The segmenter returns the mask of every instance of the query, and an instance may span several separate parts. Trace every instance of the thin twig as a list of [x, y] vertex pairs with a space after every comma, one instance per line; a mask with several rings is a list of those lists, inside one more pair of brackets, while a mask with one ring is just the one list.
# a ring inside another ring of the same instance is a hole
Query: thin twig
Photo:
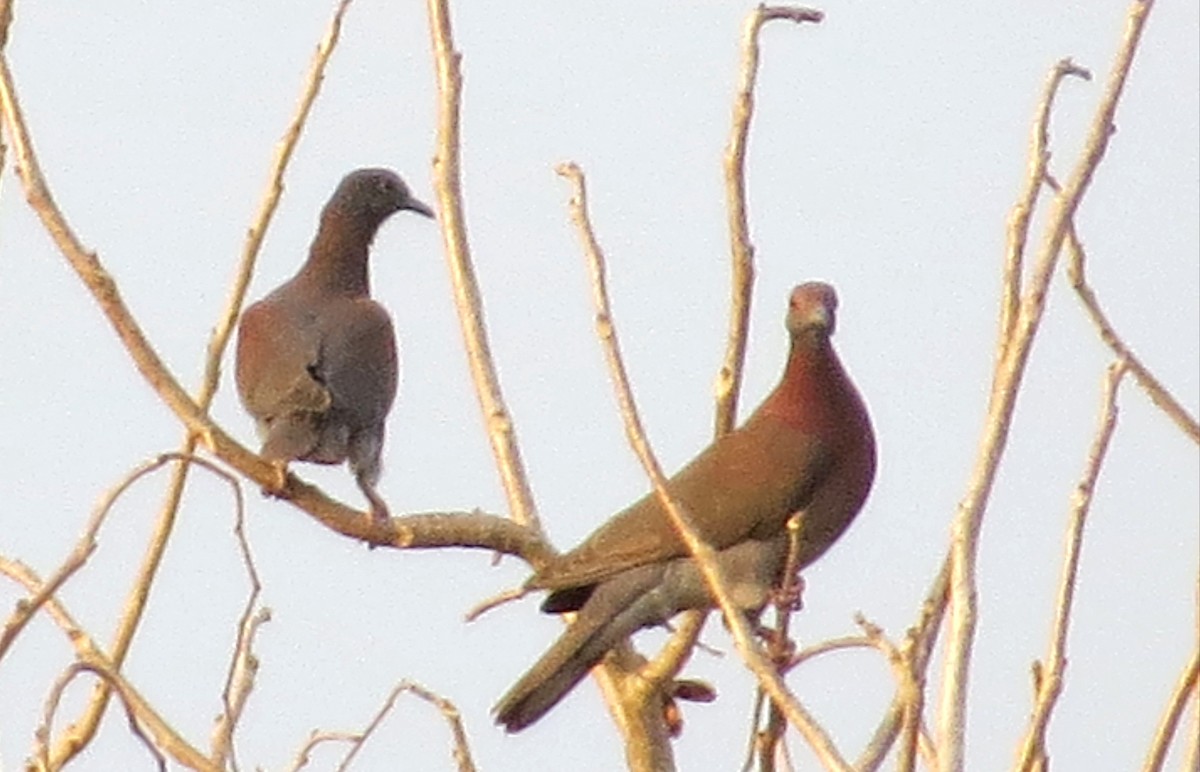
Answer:
[[250, 589], [237, 625], [235, 644], [222, 693], [223, 712], [217, 719], [211, 746], [211, 756], [217, 765], [223, 767], [227, 756], [234, 771], [239, 769], [233, 742], [233, 735], [254, 685], [258, 664], [252, 648], [257, 630], [270, 619], [270, 611], [264, 608], [254, 613], [262, 587], [261, 582], [245, 530], [245, 507], [241, 490], [233, 478], [229, 477], [235, 496], [235, 518], [233, 530], [239, 546], [239, 550], [250, 584]]
[[[907, 631], [906, 635], [913, 641], [913, 669], [923, 683], [948, 603], [948, 594], [950, 571], [950, 557], [947, 555], [922, 604], [917, 623]], [[899, 734], [904, 717], [905, 706], [903, 701], [898, 695], [893, 700], [886, 713], [854, 765], [859, 772], [875, 772], [883, 762]], [[936, 747], [931, 747], [931, 751], [936, 762]], [[937, 763], [932, 763], [931, 768], [937, 769]]]
[[1062, 81], [1070, 75], [1090, 81], [1092, 76], [1088, 69], [1075, 65], [1070, 58], [1059, 61], [1049, 74], [1037, 110], [1031, 133], [1027, 172], [1022, 189], [1008, 219], [1008, 233], [1003, 273], [998, 356], [1002, 357], [1015, 325], [1022, 288], [1024, 258], [1032, 215], [1046, 176], [1050, 158], [1049, 143], [1049, 124], [1054, 101]]
[[[741, 71], [732, 111], [732, 126], [724, 158], [724, 174], [731, 261], [731, 294], [730, 317], [725, 356], [716, 380], [715, 438], [732, 430], [735, 424], [743, 375], [755, 273], [754, 248], [750, 238], [746, 196], [745, 165], [750, 126], [753, 115], [760, 56], [759, 32], [767, 21], [782, 19], [799, 24], [806, 22], [820, 23], [824, 16], [819, 10], [796, 7], [766, 6], [761, 4], [749, 13], [743, 24]], [[785, 723], [777, 705], [770, 702], [767, 734], [758, 737], [763, 756], [773, 755], [773, 749], [781, 738]], [[774, 641], [785, 642], [788, 613], [780, 611]], [[796, 553], [794, 540], [788, 559], [790, 565]], [[792, 581], [793, 571], [789, 569], [785, 581]]]
[[1116, 427], [1118, 411], [1116, 401], [1119, 385], [1128, 368], [1122, 360], [1109, 366], [1104, 380], [1100, 424], [1088, 453], [1084, 473], [1073, 494], [1067, 530], [1064, 564], [1057, 595], [1055, 616], [1049, 651], [1044, 667], [1037, 667], [1040, 676], [1029, 728], [1021, 743], [1015, 768], [1022, 771], [1032, 770], [1036, 759], [1044, 755], [1045, 736], [1051, 715], [1063, 687], [1063, 677], [1067, 662], [1066, 644], [1077, 579], [1084, 529], [1098, 478]]
[[523, 585], [503, 591], [483, 600], [468, 610], [464, 615], [464, 622], [470, 623], [475, 621], [484, 614], [500, 606], [522, 598], [530, 592]]
[[1051, 205], [1042, 242], [1011, 337], [995, 365], [987, 418], [975, 468], [952, 525], [950, 616], [940, 698], [937, 733], [941, 770], [958, 772], [964, 764], [968, 678], [977, 622], [977, 597], [975, 567], [983, 516], [1008, 438], [1017, 397], [1034, 339], [1044, 312], [1049, 285], [1068, 227], [1106, 150], [1112, 131], [1115, 112], [1153, 0], [1135, 0], [1128, 11], [1126, 32], [1080, 157], [1063, 189]]
[[342, 24], [352, 0], [340, 0], [337, 5], [314, 55], [304, 82], [302, 93], [293, 118], [276, 146], [271, 168], [268, 174], [268, 183], [253, 222], [248, 231], [234, 282], [227, 303], [218, 320], [208, 346], [203, 382], [197, 401], [206, 410], [210, 404], [219, 384], [220, 364], [240, 313], [262, 244], [283, 192], [283, 177], [308, 119], [323, 82], [325, 69], [339, 41]]
[[[72, 662], [53, 684], [45, 702], [43, 723], [36, 731], [38, 761], [44, 770], [50, 770], [48, 741], [50, 724], [66, 687], [79, 675], [84, 672], [90, 672], [103, 681], [109, 681], [107, 673], [79, 662]], [[153, 757], [160, 772], [166, 772], [166, 758], [143, 731], [128, 704], [123, 702], [126, 709], [127, 722], [131, 731]]]
[[97, 547], [96, 535], [119, 497], [125, 493], [135, 482], [173, 460], [181, 460], [180, 455], [168, 453], [142, 463], [128, 473], [102, 497], [96, 506], [76, 545], [56, 572], [48, 578], [39, 591], [19, 604], [0, 635], [0, 660], [4, 657], [9, 647], [34, 614], [63, 586], [68, 579], [84, 566]]
[[[1109, 346], [1118, 358], [1124, 360], [1139, 385], [1156, 405], [1194, 442], [1200, 443], [1200, 426], [1195, 418], [1146, 367], [1117, 332], [1100, 305], [1095, 292], [1087, 281], [1085, 272], [1086, 254], [1072, 221], [1068, 228], [1065, 241], [1068, 257], [1066, 274], [1104, 343]], [[1057, 190], [1057, 182], [1048, 175], [1047, 182]]]
[[350, 744], [350, 748], [336, 768], [340, 772], [347, 770], [368, 739], [372, 736], [392, 710], [401, 694], [410, 693], [437, 707], [450, 726], [454, 742], [452, 753], [459, 772], [474, 772], [475, 768], [470, 752], [468, 742], [458, 709], [452, 702], [414, 682], [405, 679], [395, 686], [363, 730], [355, 732], [338, 731], [330, 732], [314, 730], [294, 758], [287, 772], [297, 772], [308, 764], [313, 750], [322, 743], [338, 742]]
[[570, 208], [582, 241], [592, 275], [597, 329], [614, 381], [628, 437], [672, 523], [704, 577], [707, 585], [725, 616], [728, 628], [742, 658], [771, 697], [783, 706], [784, 713], [810, 744], [818, 758], [830, 768], [844, 770], [850, 769], [826, 733], [790, 693], [771, 664], [759, 650], [744, 616], [730, 598], [723, 575], [712, 548], [698, 537], [689, 517], [666, 487], [666, 479], [647, 441], [628, 382], [609, 308], [603, 256], [588, 219], [585, 182], [580, 167], [570, 163], [560, 165], [556, 170], [574, 186]]
[[461, 187], [460, 160], [461, 55], [454, 47], [452, 28], [447, 0], [428, 0], [429, 21], [438, 82], [438, 139], [433, 164], [434, 187], [437, 195], [446, 257], [454, 289], [454, 296], [468, 357], [468, 361], [488, 436], [507, 497], [511, 516], [517, 523], [542, 532], [510, 414], [504, 401], [485, 326], [483, 304], [468, 245]]
[[716, 402], [715, 432], [718, 436], [731, 430], [735, 424], [747, 343], [750, 310], [754, 277], [754, 249], [750, 240], [746, 202], [745, 163], [750, 124], [754, 108], [754, 95], [759, 63], [759, 31], [766, 22], [777, 19], [789, 20], [799, 24], [804, 22], [819, 23], [824, 17], [820, 11], [806, 8], [758, 5], [748, 16], [743, 26], [741, 76], [734, 103], [731, 131], [724, 158], [725, 186], [732, 264], [730, 325], [725, 356], [715, 384]]
[[[790, 621], [793, 608], [793, 596], [798, 600], [803, 589], [803, 583], [799, 576], [799, 555], [802, 544], [801, 537], [803, 530], [803, 511], [790, 516], [786, 526], [789, 538], [789, 547], [784, 569], [782, 584], [778, 593], [780, 601], [775, 604], [775, 625], [769, 640], [768, 653], [780, 673], [785, 673], [795, 665], [790, 663], [787, 648], [790, 644]], [[761, 758], [760, 766], [765, 769], [773, 767], [777, 747], [781, 744], [786, 725], [786, 720], [777, 704], [773, 701], [767, 703], [768, 718], [765, 730], [756, 731], [757, 738], [756, 742]]]
[[877, 644], [865, 636], [849, 635], [829, 639], [807, 646], [794, 654], [783, 667], [784, 672], [789, 672], [797, 666], [803, 663], [831, 653], [861, 648], [876, 649]]
[[287, 772], [296, 772], [310, 764], [312, 753], [319, 744], [339, 742], [353, 743], [359, 738], [361, 733], [349, 732], [325, 732], [313, 730], [305, 743], [298, 751], [293, 760], [292, 765], [287, 768]]
[[667, 642], [660, 650], [638, 673], [652, 691], [660, 691], [665, 684], [676, 677], [689, 660], [703, 630], [707, 614], [701, 611], [685, 612]]
[[152, 708], [148, 701], [121, 675], [117, 673], [110, 659], [99, 650], [91, 638], [77, 628], [70, 636], [78, 661], [63, 678], [58, 679], [47, 698], [43, 720], [35, 734], [37, 746], [34, 755], [42, 766], [41, 772], [58, 769], [50, 755], [48, 746], [51, 725], [65, 686], [78, 671], [90, 671], [109, 683], [111, 691], [115, 691], [125, 706], [135, 733], [149, 744], [145, 732], [152, 738], [153, 745], [164, 751], [183, 766], [202, 772], [219, 772], [220, 768], [216, 766], [197, 749], [191, 745]]
[[[902, 649], [889, 642], [878, 627], [867, 622], [859, 615], [859, 624], [867, 630], [867, 634], [829, 639], [806, 647], [793, 655], [783, 668], [783, 672], [789, 672], [802, 663], [830, 653], [862, 648], [880, 651], [890, 663], [897, 682], [897, 691], [888, 715], [876, 731], [873, 739], [852, 767], [861, 772], [875, 770], [886, 756], [900, 731], [907, 728], [912, 732], [918, 729], [914, 721], [920, 715], [920, 705], [914, 706], [912, 685], [919, 685], [915, 696], [922, 698], [925, 663], [927, 659], [926, 642], [938, 628], [938, 621], [912, 628], [908, 632]], [[932, 768], [935, 752], [927, 732], [921, 730], [918, 746]]]
[[[1148, 753], [1147, 759], [1143, 767], [1143, 772], [1160, 772], [1177, 730], [1178, 724], [1190, 699], [1196, 702], [1194, 712], [1200, 717], [1200, 692], [1197, 687], [1200, 682], [1200, 647], [1193, 652], [1189, 663], [1185, 666], [1168, 701]], [[1195, 735], [1192, 737], [1193, 746], [1189, 753], [1195, 758]], [[1190, 768], [1181, 765], [1181, 769]]]
[[475, 768], [470, 752], [468, 741], [459, 710], [451, 701], [414, 682], [405, 680], [395, 687], [383, 705], [362, 733], [352, 742], [352, 746], [337, 768], [337, 772], [345, 772], [361, 748], [393, 708], [399, 696], [407, 692], [436, 707], [449, 724], [453, 738], [452, 754], [459, 772], [474, 772]]
[[[29, 593], [36, 595], [42, 592], [46, 584], [32, 568], [20, 561], [7, 558], [0, 554], [0, 575], [6, 576], [26, 589]], [[69, 641], [73, 642], [78, 638], [87, 636], [57, 596], [50, 595], [43, 605], [48, 616], [65, 634]]]
[[[749, 235], [745, 177], [746, 150], [753, 111], [759, 61], [759, 31], [766, 22], [775, 19], [819, 23], [824, 16], [819, 10], [759, 5], [748, 16], [743, 26], [741, 75], [733, 106], [731, 131], [724, 158], [724, 171], [731, 258], [731, 305], [725, 357], [718, 373], [715, 386], [714, 439], [734, 429], [743, 377], [755, 271], [754, 248]], [[662, 650], [647, 670], [653, 676], [664, 678], [674, 677], [684, 665], [703, 629], [706, 612], [689, 610], [672, 640]]]
[[[164, 453], [132, 470], [115, 486], [108, 491], [98, 504], [77, 546], [57, 572], [44, 582], [31, 571], [17, 564], [0, 563], [0, 571], [25, 585], [33, 594], [29, 602], [21, 605], [31, 613], [44, 606], [75, 646], [80, 667], [96, 673], [106, 685], [106, 691], [111, 692], [113, 684], [119, 682], [114, 661], [102, 654], [92, 639], [82, 631], [61, 605], [54, 595], [67, 579], [81, 568], [96, 547], [96, 535], [118, 498], [142, 477], [173, 461], [200, 465], [229, 482], [237, 491], [237, 481], [213, 463], [204, 459], [183, 457], [175, 453]], [[57, 755], [63, 746], [61, 739], [52, 752], [49, 746], [49, 720], [42, 725], [45, 733], [39, 735], [37, 756], [46, 769], [58, 769]], [[165, 737], [167, 745], [178, 745], [183, 742], [174, 730], [155, 715], [152, 722], [155, 735]], [[141, 715], [150, 710], [148, 704], [128, 687], [130, 694], [121, 695], [128, 711]], [[177, 753], [189, 758], [200, 753], [184, 743]], [[77, 727], [72, 727], [64, 737], [83, 740]], [[135, 731], [141, 736], [140, 729], [134, 724]], [[77, 750], [73, 742], [68, 747]], [[52, 703], [57, 706], [58, 697]]]
[[923, 669], [919, 667], [916, 658], [920, 650], [917, 637], [911, 629], [903, 645], [899, 647], [889, 640], [881, 627], [869, 621], [861, 613], [856, 615], [856, 622], [870, 641], [886, 658], [897, 684], [897, 700], [902, 704], [901, 719], [901, 741], [896, 769], [902, 772], [914, 772], [916, 753], [919, 747], [928, 762], [932, 762], [935, 757], [931, 739], [921, 720], [924, 701]]
[[[688, 626], [685, 632], [676, 634], [668, 644], [661, 660], [650, 664], [626, 640], [614, 648], [596, 671], [596, 681], [624, 739], [628, 766], [632, 769], [674, 770], [673, 754], [661, 709], [648, 707], [658, 702], [653, 698], [660, 694], [670, 668], [684, 665], [687, 653], [682, 650], [692, 628]], [[573, 218], [583, 234], [583, 227], [590, 235], [590, 224], [582, 204], [573, 196], [569, 205]], [[560, 164], [556, 169], [557, 173], [582, 187], [582, 173], [572, 164]], [[650, 669], [651, 680], [630, 676], [646, 669]], [[571, 177], [572, 169], [578, 176], [577, 180]], [[586, 253], [588, 240], [584, 235]]]

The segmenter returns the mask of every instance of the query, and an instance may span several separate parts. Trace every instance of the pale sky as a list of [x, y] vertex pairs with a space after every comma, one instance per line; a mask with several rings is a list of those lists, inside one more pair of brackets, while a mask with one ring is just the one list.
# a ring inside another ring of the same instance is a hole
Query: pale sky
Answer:
[[[1069, 173], [1122, 35], [1124, 2], [1052, 3], [830, 3], [821, 26], [768, 26], [748, 163], [749, 206], [758, 273], [741, 414], [746, 416], [778, 378], [786, 345], [783, 315], [789, 288], [812, 278], [832, 282], [842, 298], [836, 347], [870, 406], [881, 450], [873, 495], [850, 532], [806, 574], [805, 610], [792, 625], [802, 644], [853, 632], [858, 611], [898, 638], [911, 623], [940, 564], [980, 437], [993, 355], [1006, 218], [1022, 180], [1033, 109], [1052, 64], [1068, 55], [1098, 77], [1064, 84], [1052, 126], [1055, 173]], [[567, 548], [649, 487], [625, 440], [594, 329], [586, 271], [554, 164], [575, 159], [588, 175], [595, 228], [607, 253], [616, 322], [650, 439], [669, 471], [691, 458], [711, 437], [713, 387], [727, 328], [729, 259], [721, 171], [744, 16], [751, 3], [455, 4], [456, 41], [464, 56], [463, 169], [468, 229], [498, 368], [541, 514], [556, 545]], [[194, 389], [278, 140], [290, 118], [333, 2], [57, 3], [18, 4], [7, 53], [43, 169], [67, 219], [110, 270], [150, 338], [185, 385]], [[531, 730], [509, 737], [490, 723], [489, 707], [561, 630], [528, 599], [464, 625], [465, 610], [527, 576], [525, 565], [476, 552], [369, 551], [247, 485], [248, 530], [273, 618], [258, 635], [259, 681], [237, 736], [241, 768], [283, 769], [312, 729], [361, 729], [396, 682], [411, 678], [457, 703], [480, 770], [617, 770], [624, 762], [616, 732], [590, 680]], [[30, 211], [8, 163], [0, 187], [0, 459], [0, 552], [48, 575], [68, 553], [98, 498], [139, 461], [179, 446], [183, 430], [134, 369], [104, 318]], [[1139, 766], [1174, 682], [1196, 643], [1200, 483], [1196, 447], [1128, 380], [1122, 388], [1120, 422], [1086, 530], [1065, 690], [1049, 729], [1051, 762], [1062, 771]], [[1154, 8], [1117, 117], [1118, 132], [1077, 217], [1094, 287], [1124, 338], [1194, 416], [1200, 404], [1200, 5], [1162, 0]], [[968, 755], [971, 770], [1008, 769], [1031, 706], [1030, 662], [1045, 656], [1069, 502], [1097, 423], [1102, 375], [1110, 358], [1062, 275], [1056, 277], [984, 528], [980, 567], [980, 626], [972, 672]], [[394, 167], [430, 202], [436, 87], [423, 3], [362, 0], [351, 8], [319, 101], [285, 179], [286, 193], [261, 253], [252, 300], [292, 274], [303, 259], [320, 207], [345, 171], [370, 164]], [[391, 415], [381, 491], [395, 513], [506, 506], [470, 383], [436, 224], [402, 213], [383, 226], [373, 254], [373, 293], [393, 314], [404, 352], [401, 397]], [[206, 473], [196, 473], [125, 673], [179, 731], [206, 748], [247, 583], [235, 548], [230, 492]], [[681, 770], [740, 768], [754, 684], [715, 620], [704, 637], [727, 656], [698, 653], [684, 674], [714, 683], [719, 701], [684, 707], [685, 731], [674, 747]], [[101, 533], [98, 553], [62, 596], [90, 633], [106, 643], [163, 497], [164, 473], [126, 495]], [[802, 667], [787, 680], [850, 758], [856, 757], [893, 693], [892, 678], [876, 653], [841, 653]], [[41, 616], [0, 663], [0, 770], [17, 770], [29, 752], [47, 688], [72, 657], [62, 633]], [[447, 727], [431, 707], [406, 699], [361, 754], [357, 769], [453, 769]], [[111, 709], [100, 736], [73, 770], [148, 769], [150, 759]], [[230, 359], [213, 416], [252, 447], [253, 427], [233, 397]], [[355, 508], [364, 504], [345, 468], [294, 468]], [[82, 678], [69, 690], [56, 727], [75, 719], [91, 685]], [[326, 747], [310, 768], [331, 769], [343, 751]], [[0, 580], [0, 609], [23, 596]], [[810, 756], [794, 734], [789, 741], [802, 769]]]

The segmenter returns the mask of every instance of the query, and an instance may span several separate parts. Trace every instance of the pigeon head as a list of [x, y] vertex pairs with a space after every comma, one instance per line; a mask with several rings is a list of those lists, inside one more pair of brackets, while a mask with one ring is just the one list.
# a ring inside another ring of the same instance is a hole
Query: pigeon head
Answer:
[[367, 221], [377, 226], [393, 213], [403, 210], [413, 211], [430, 218], [435, 217], [432, 208], [413, 196], [405, 182], [394, 172], [381, 168], [367, 168], [354, 171], [344, 177], [326, 207], [325, 214]]
[[818, 342], [830, 338], [835, 331], [836, 321], [837, 295], [832, 286], [821, 282], [809, 282], [795, 287], [791, 293], [786, 321], [787, 329], [794, 339], [806, 338]]

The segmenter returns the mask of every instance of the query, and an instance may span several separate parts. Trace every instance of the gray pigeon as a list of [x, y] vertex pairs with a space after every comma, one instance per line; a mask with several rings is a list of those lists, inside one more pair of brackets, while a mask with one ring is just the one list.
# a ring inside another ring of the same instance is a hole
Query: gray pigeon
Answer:
[[385, 420], [396, 395], [398, 376], [397, 347], [389, 312], [370, 298], [368, 267], [369, 248], [380, 225], [393, 213], [405, 209], [433, 218], [433, 209], [412, 196], [401, 178], [387, 169], [359, 169], [345, 176], [321, 213], [320, 224], [303, 267], [291, 279], [245, 310], [239, 325], [236, 359], [236, 384], [242, 404], [256, 421], [263, 443], [260, 455], [283, 468], [292, 460], [334, 465], [347, 460], [376, 520], [388, 519], [388, 508], [375, 489], [381, 470], [380, 458], [385, 430]]

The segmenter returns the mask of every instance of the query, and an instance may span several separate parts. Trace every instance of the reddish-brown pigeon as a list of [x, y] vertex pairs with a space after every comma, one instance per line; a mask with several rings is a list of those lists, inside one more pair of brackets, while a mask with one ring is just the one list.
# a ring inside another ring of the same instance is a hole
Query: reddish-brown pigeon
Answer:
[[380, 521], [389, 517], [386, 505], [376, 490], [386, 418], [396, 394], [398, 375], [397, 348], [390, 315], [369, 296], [368, 252], [379, 226], [393, 213], [406, 209], [433, 218], [433, 209], [412, 196], [404, 181], [389, 169], [359, 169], [345, 176], [322, 211], [318, 230], [306, 261], [295, 276], [244, 312], [239, 327], [236, 362], [236, 383], [243, 406], [255, 418], [263, 443], [260, 455], [283, 469], [293, 460], [335, 465], [346, 460], [369, 504], [372, 517]]
[[[848, 527], [865, 502], [873, 481], [876, 462], [875, 442], [866, 407], [843, 368], [830, 340], [835, 328], [837, 298], [832, 286], [815, 282], [797, 286], [791, 294], [787, 320], [791, 348], [781, 381], [742, 427], [718, 439], [668, 481], [668, 488], [689, 514], [700, 535], [717, 551], [738, 607], [757, 613], [781, 578], [787, 551], [786, 521], [796, 512], [803, 513], [798, 565], [801, 569], [816, 560]], [[612, 646], [638, 629], [667, 621], [681, 610], [714, 607], [699, 571], [653, 492], [607, 521], [580, 545], [546, 564], [526, 583], [527, 588], [551, 590], [541, 609], [551, 613], [579, 611], [575, 622], [496, 705], [496, 720], [510, 731], [519, 731], [540, 718], [576, 685]]]

